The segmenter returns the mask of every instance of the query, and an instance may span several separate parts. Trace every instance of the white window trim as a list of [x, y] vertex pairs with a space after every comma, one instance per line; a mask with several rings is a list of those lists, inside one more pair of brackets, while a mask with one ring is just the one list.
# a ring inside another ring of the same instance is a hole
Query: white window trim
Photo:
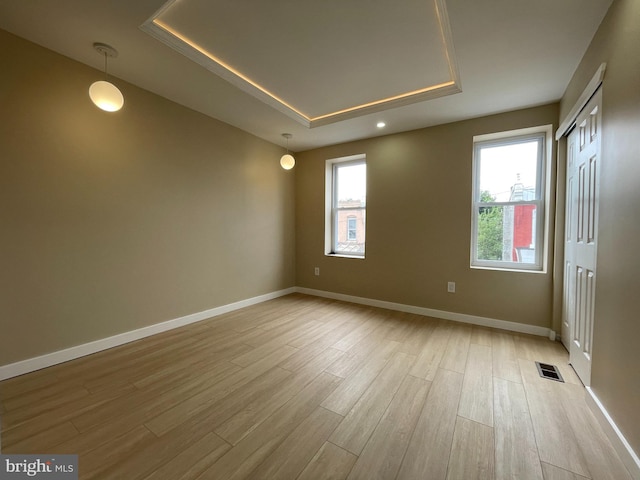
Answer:
[[[336, 228], [335, 224], [336, 220], [333, 206], [335, 202], [334, 194], [335, 190], [334, 185], [335, 180], [333, 171], [336, 164], [351, 163], [366, 163], [366, 154], [359, 154], [349, 156], [326, 160], [325, 173], [325, 233], [324, 252], [326, 256], [364, 259], [366, 254], [358, 255], [343, 253], [335, 253], [334, 232]], [[366, 207], [361, 209], [366, 211]]]
[[[471, 231], [470, 266], [473, 269], [495, 270], [512, 272], [547, 273], [548, 260], [550, 213], [549, 209], [550, 201], [550, 186], [553, 146], [553, 125], [534, 127], [474, 136], [473, 141], [473, 177]], [[478, 208], [485, 205], [476, 200], [479, 196], [479, 163], [477, 157], [478, 147], [494, 144], [503, 144], [511, 139], [517, 141], [543, 134], [544, 140], [544, 154], [539, 166], [539, 180], [537, 188], [542, 190], [537, 196], [538, 200], [513, 202], [492, 202], [489, 206], [525, 204], [536, 204], [536, 214], [535, 245], [540, 247], [536, 264], [526, 264], [515, 262], [476, 260], [477, 248], [476, 238], [478, 215]], [[543, 217], [538, 212], [544, 212]]]

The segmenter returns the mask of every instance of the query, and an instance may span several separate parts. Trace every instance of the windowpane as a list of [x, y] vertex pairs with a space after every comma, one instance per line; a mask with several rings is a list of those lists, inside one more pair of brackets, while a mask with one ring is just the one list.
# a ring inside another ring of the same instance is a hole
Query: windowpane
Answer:
[[498, 262], [518, 263], [536, 265], [536, 225], [537, 209], [536, 205], [527, 204], [523, 205], [484, 207], [479, 207], [478, 211], [477, 236], [477, 253], [476, 260]]
[[538, 189], [538, 167], [541, 142], [538, 138], [520, 143], [515, 143], [503, 145], [480, 146], [479, 151], [479, 193], [486, 193], [491, 200], [479, 200], [482, 201], [495, 201], [500, 202], [526, 200], [535, 200]]
[[355, 210], [349, 209], [337, 211], [337, 224], [336, 253], [343, 253], [363, 255], [365, 251], [365, 209], [359, 209]]
[[360, 206], [365, 206], [366, 202], [366, 164], [362, 163], [354, 164], [336, 165], [337, 179], [336, 177], [337, 196], [338, 208], [355, 205]]

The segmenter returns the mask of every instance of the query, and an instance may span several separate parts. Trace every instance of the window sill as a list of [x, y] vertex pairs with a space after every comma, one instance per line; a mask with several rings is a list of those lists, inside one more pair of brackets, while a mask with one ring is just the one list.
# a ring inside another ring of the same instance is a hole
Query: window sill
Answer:
[[330, 257], [346, 258], [353, 259], [361, 259], [361, 260], [365, 259], [365, 255], [352, 255], [337, 253], [326, 253], [325, 256]]
[[488, 266], [470, 265], [470, 269], [482, 270], [486, 270], [506, 272], [522, 273], [543, 274], [547, 273], [546, 269], [534, 269], [514, 268], [506, 267]]

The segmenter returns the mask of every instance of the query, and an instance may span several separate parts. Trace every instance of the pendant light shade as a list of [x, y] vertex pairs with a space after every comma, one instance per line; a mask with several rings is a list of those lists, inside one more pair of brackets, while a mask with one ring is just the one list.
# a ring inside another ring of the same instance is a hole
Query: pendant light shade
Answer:
[[[89, 95], [93, 103], [102, 110], [109, 112], [114, 112], [120, 110], [124, 104], [124, 97], [118, 88], [113, 84], [105, 80], [101, 80], [93, 83], [89, 89]], [[105, 77], [107, 77], [107, 61], [108, 57], [115, 58], [118, 54], [116, 50], [108, 45], [101, 43], [94, 43], [94, 47], [100, 54], [104, 56], [105, 66], [104, 65]]]
[[289, 154], [286, 154], [281, 157], [280, 162], [281, 165], [283, 169], [288, 170], [292, 169], [295, 165], [295, 160], [293, 156]]
[[288, 133], [283, 133], [282, 135], [287, 141], [287, 153], [281, 157], [280, 162], [281, 167], [286, 170], [292, 169], [295, 165], [295, 160], [293, 156], [289, 154], [288, 147], [288, 141], [293, 135]]
[[96, 81], [89, 87], [89, 95], [93, 103], [101, 109], [108, 112], [114, 112], [120, 110], [124, 103], [124, 97], [118, 88], [110, 82], [104, 81]]

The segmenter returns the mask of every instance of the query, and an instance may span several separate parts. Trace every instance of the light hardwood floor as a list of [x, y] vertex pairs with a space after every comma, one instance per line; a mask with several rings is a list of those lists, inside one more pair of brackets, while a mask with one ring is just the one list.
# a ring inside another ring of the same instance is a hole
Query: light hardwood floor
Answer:
[[[291, 295], [0, 383], [1, 444], [3, 453], [79, 453], [80, 479], [282, 479], [286, 480], [361, 479], [523, 479], [631, 479], [585, 402], [585, 391], [569, 364], [564, 347], [546, 339], [296, 294]], [[534, 360], [558, 365], [566, 384], [539, 378]]]

